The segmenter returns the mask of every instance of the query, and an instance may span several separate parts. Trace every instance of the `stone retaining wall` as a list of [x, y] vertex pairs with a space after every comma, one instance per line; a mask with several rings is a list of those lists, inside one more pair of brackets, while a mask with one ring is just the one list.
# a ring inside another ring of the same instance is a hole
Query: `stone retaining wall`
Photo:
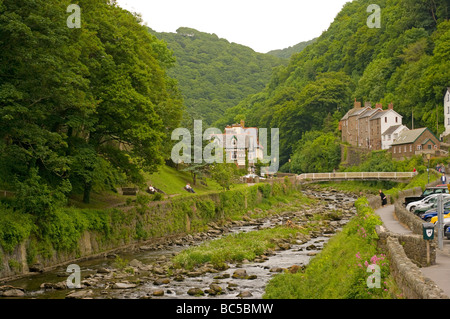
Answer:
[[[427, 243], [422, 236], [422, 220], [405, 209], [402, 204], [405, 197], [420, 195], [423, 190], [419, 187], [399, 192], [398, 197], [394, 202], [395, 213], [399, 221], [411, 229], [413, 234], [395, 234], [389, 231], [383, 226], [377, 226], [377, 233], [379, 238], [378, 247], [385, 251], [391, 263], [390, 266], [391, 272], [398, 286], [402, 291], [404, 298], [411, 299], [450, 299], [432, 280], [425, 277], [419, 268], [428, 266], [436, 263], [436, 252], [437, 244], [436, 240], [430, 241], [429, 246], [430, 256], [428, 261], [427, 254]], [[373, 197], [369, 201], [373, 209], [379, 208], [379, 198]], [[427, 186], [433, 186], [437, 185], [439, 181], [428, 184]]]

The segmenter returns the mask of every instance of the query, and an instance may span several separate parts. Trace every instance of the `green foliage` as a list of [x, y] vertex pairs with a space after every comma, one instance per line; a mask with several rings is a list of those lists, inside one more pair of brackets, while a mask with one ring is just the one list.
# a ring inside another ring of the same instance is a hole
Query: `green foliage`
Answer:
[[167, 75], [168, 68], [174, 65], [173, 55], [163, 42], [151, 35], [138, 17], [118, 7], [113, 1], [95, 0], [83, 0], [78, 2], [82, 10], [82, 29], [71, 29], [66, 26], [68, 0], [32, 1], [18, 1], [6, 0], [1, 2], [0, 11], [1, 64], [0, 69], [0, 116], [2, 123], [0, 127], [0, 183], [17, 179], [18, 191], [29, 195], [30, 201], [36, 195], [35, 203], [25, 204], [20, 208], [29, 209], [34, 213], [51, 210], [54, 205], [55, 197], [67, 196], [71, 184], [74, 192], [84, 192], [84, 201], [89, 202], [90, 192], [94, 189], [114, 189], [114, 184], [128, 181], [137, 182], [142, 180], [140, 170], [155, 171], [170, 154], [171, 145], [170, 132], [179, 125], [182, 114], [182, 99], [174, 80]]
[[315, 131], [305, 132], [302, 138], [298, 143], [292, 157], [291, 168], [291, 172], [300, 174], [303, 173], [307, 173], [330, 172], [338, 166], [341, 159], [340, 142], [339, 138], [335, 135], [331, 133], [323, 133]]
[[[391, 298], [397, 292], [389, 273], [389, 265], [385, 255], [377, 251], [375, 226], [381, 224], [381, 220], [368, 205], [367, 199], [361, 197], [355, 204], [359, 214], [349, 222], [340, 233], [336, 234], [316, 257], [312, 259], [303, 273], [292, 274], [286, 273], [275, 276], [269, 283], [263, 297], [267, 299], [381, 299]], [[368, 265], [374, 263], [381, 267], [382, 288], [368, 288], [366, 281], [369, 275], [366, 271]]]
[[323, 119], [329, 114], [335, 119], [341, 118], [352, 106], [352, 101], [356, 98], [361, 101], [381, 102], [385, 105], [393, 101], [396, 111], [402, 115], [404, 124], [411, 124], [413, 110], [415, 127], [428, 127], [439, 135], [444, 129], [443, 125], [439, 125], [439, 132], [436, 132], [437, 117], [442, 124], [443, 114], [441, 106], [446, 88], [450, 86], [449, 43], [450, 36], [449, 5], [447, 1], [398, 0], [384, 0], [379, 4], [382, 9], [381, 29], [367, 27], [366, 21], [369, 15], [365, 9], [372, 3], [368, 0], [347, 2], [328, 29], [312, 44], [308, 46], [301, 52], [292, 56], [288, 66], [277, 68], [266, 88], [258, 93], [248, 97], [236, 106], [226, 111], [220, 123], [246, 119], [246, 125], [269, 128], [280, 127], [280, 166], [286, 171], [285, 165], [294, 153], [296, 145], [306, 131], [329, 131]]
[[0, 245], [4, 252], [8, 253], [12, 253], [17, 246], [29, 237], [32, 232], [35, 228], [34, 223], [32, 216], [24, 214], [19, 214], [10, 209], [4, 207], [0, 204]]
[[229, 190], [233, 184], [234, 184], [238, 181], [239, 173], [236, 165], [232, 163], [217, 163], [212, 166], [210, 170], [211, 178], [217, 182], [224, 190]]
[[[276, 57], [256, 52], [245, 46], [229, 42], [212, 34], [201, 32], [194, 29], [182, 27], [174, 33], [158, 33], [150, 31], [159, 38], [165, 41], [177, 59], [176, 65], [168, 74], [177, 79], [190, 117], [197, 120], [202, 119], [206, 125], [210, 125], [220, 118], [225, 110], [237, 104], [248, 95], [256, 93], [263, 89], [270, 78], [273, 68], [285, 63], [285, 61]], [[233, 123], [225, 123], [221, 128], [228, 124]]]
[[263, 254], [267, 249], [275, 247], [274, 238], [288, 239], [297, 234], [299, 230], [279, 226], [274, 228], [251, 232], [228, 235], [226, 237], [205, 243], [197, 247], [190, 248], [183, 251], [175, 257], [173, 261], [175, 266], [190, 269], [205, 263], [210, 262], [216, 265], [220, 265], [226, 262], [241, 262], [245, 259], [250, 261], [254, 260], [256, 256]]
[[307, 41], [301, 42], [295, 45], [284, 49], [274, 50], [267, 52], [267, 54], [282, 58], [288, 59], [295, 54], [302, 52], [307, 46], [317, 41], [317, 38]]

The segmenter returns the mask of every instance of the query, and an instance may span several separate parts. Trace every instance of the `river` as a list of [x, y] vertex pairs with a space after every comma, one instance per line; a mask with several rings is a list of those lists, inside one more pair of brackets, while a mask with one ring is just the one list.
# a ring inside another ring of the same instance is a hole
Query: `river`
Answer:
[[[320, 199], [320, 205], [302, 212], [288, 211], [258, 220], [231, 223], [224, 228], [213, 227], [211, 233], [220, 233], [217, 238], [233, 233], [255, 231], [265, 228], [285, 224], [289, 220], [293, 220], [300, 215], [304, 216], [310, 212], [340, 210], [344, 212], [341, 218], [327, 223], [324, 231], [312, 233], [306, 242], [292, 241], [289, 245], [253, 262], [244, 261], [240, 264], [228, 264], [229, 268], [220, 270], [205, 266], [206, 270], [199, 272], [172, 270], [170, 258], [179, 252], [193, 245], [198, 245], [207, 240], [214, 240], [204, 234], [170, 241], [166, 244], [143, 247], [137, 251], [126, 252], [104, 258], [89, 260], [78, 263], [81, 271], [81, 289], [67, 289], [66, 282], [71, 273], [66, 272], [67, 266], [57, 268], [51, 271], [22, 278], [3, 284], [19, 288], [24, 294], [19, 298], [46, 299], [82, 298], [109, 299], [178, 298], [182, 299], [197, 298], [242, 298], [259, 299], [263, 296], [265, 287], [270, 279], [279, 272], [292, 268], [301, 269], [321, 250], [331, 237], [345, 225], [356, 212], [353, 206], [356, 196], [341, 193], [334, 191], [317, 191], [306, 189], [304, 194]], [[201, 290], [203, 295], [193, 295], [188, 293], [193, 287]], [[248, 274], [247, 278], [233, 278], [235, 271]]]

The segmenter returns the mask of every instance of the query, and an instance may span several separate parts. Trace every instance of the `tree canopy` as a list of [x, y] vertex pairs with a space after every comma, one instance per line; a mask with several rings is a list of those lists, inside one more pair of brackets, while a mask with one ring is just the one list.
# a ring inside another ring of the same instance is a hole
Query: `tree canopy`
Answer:
[[182, 100], [174, 80], [167, 75], [167, 69], [174, 65], [175, 59], [165, 43], [150, 34], [138, 16], [120, 8], [113, 1], [101, 0], [81, 0], [77, 2], [81, 10], [81, 28], [69, 28], [66, 22], [70, 14], [67, 9], [71, 2], [67, 0], [1, 0], [0, 5], [0, 126], [0, 178], [2, 183], [8, 183], [20, 190], [20, 184], [41, 185], [52, 194], [60, 190], [66, 194], [71, 190], [83, 189], [87, 200], [93, 186], [110, 187], [108, 180], [136, 181], [140, 179], [139, 169], [144, 168], [150, 172], [156, 170], [170, 154], [170, 132], [179, 125], [182, 114]]
[[227, 110], [217, 124], [233, 123], [243, 118], [250, 127], [280, 127], [281, 165], [286, 164], [293, 154], [296, 144], [302, 137], [305, 132], [324, 129], [324, 121], [330, 112], [334, 119], [339, 119], [352, 107], [354, 99], [386, 104], [393, 102], [395, 110], [403, 116], [404, 124], [411, 126], [413, 113], [415, 126], [428, 127], [438, 135], [444, 129], [441, 124], [437, 132], [437, 120], [442, 121], [443, 117], [442, 103], [445, 91], [450, 85], [450, 6], [446, 0], [382, 0], [377, 3], [381, 9], [381, 28], [371, 28], [367, 25], [369, 0], [349, 1], [338, 14], [332, 24], [314, 43], [309, 45], [301, 52], [292, 56], [288, 65], [277, 68], [265, 89], [244, 99], [237, 105]]

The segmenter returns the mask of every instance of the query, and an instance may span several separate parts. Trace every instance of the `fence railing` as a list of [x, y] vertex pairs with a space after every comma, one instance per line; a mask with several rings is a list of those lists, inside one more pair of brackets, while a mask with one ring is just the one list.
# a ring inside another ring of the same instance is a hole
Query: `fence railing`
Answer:
[[296, 176], [299, 181], [312, 180], [316, 181], [321, 180], [327, 181], [328, 180], [404, 180], [413, 178], [417, 174], [414, 172], [338, 172], [334, 173], [307, 173]]

